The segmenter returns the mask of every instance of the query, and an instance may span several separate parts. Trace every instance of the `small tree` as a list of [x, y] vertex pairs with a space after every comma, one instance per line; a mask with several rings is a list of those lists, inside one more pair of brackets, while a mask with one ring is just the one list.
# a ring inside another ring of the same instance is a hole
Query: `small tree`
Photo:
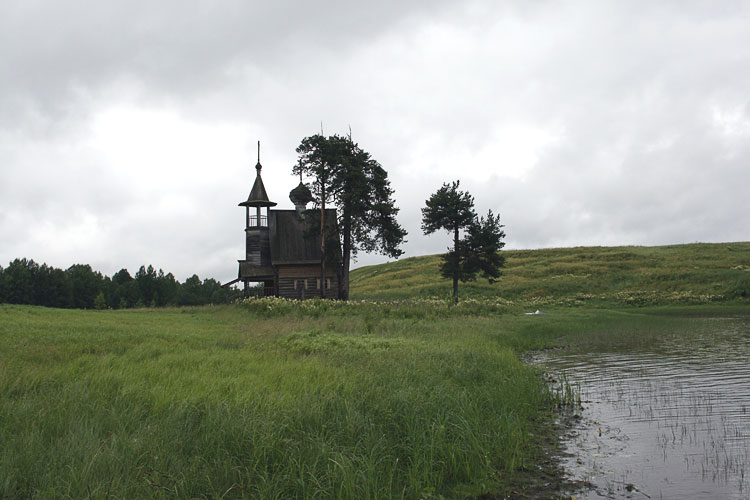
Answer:
[[107, 304], [104, 293], [103, 292], [99, 292], [95, 298], [93, 302], [93, 306], [95, 309], [102, 310], [107, 308]]
[[[453, 280], [453, 300], [458, 303], [458, 281], [474, 281], [479, 272], [493, 284], [501, 274], [500, 268], [504, 265], [504, 257], [497, 252], [504, 246], [502, 239], [506, 236], [498, 216], [489, 211], [486, 217], [478, 218], [474, 210], [474, 198], [467, 192], [459, 190], [459, 180], [449, 184], [445, 184], [426, 201], [426, 207], [422, 209], [422, 228], [425, 234], [430, 234], [438, 230], [443, 229], [453, 233], [453, 247], [442, 257], [443, 262], [440, 268], [442, 276]], [[460, 230], [466, 231], [464, 238], [460, 239]]]
[[478, 218], [469, 226], [466, 236], [459, 244], [459, 248], [462, 254], [460, 258], [462, 281], [474, 281], [478, 272], [492, 284], [501, 276], [501, 269], [504, 265], [505, 257], [499, 252], [506, 244], [502, 241], [505, 236], [499, 215], [494, 215], [490, 209], [487, 216]]
[[453, 279], [453, 299], [458, 302], [458, 281], [463, 278], [461, 271], [459, 231], [468, 228], [474, 221], [476, 217], [474, 210], [474, 199], [469, 193], [459, 190], [459, 180], [449, 184], [444, 183], [441, 188], [426, 201], [426, 206], [422, 210], [422, 229], [424, 234], [428, 235], [442, 229], [453, 233], [454, 244], [452, 249], [443, 257], [444, 262], [441, 268], [442, 276]]

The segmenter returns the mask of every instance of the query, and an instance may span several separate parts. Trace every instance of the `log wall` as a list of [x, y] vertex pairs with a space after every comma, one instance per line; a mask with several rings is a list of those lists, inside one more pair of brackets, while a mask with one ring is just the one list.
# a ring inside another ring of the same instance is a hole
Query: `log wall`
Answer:
[[[278, 266], [278, 292], [281, 297], [300, 299], [306, 299], [320, 297], [320, 291], [319, 287], [320, 277], [320, 266]], [[338, 280], [335, 272], [327, 273], [326, 285], [326, 290], [325, 294], [326, 298], [337, 298], [338, 294]]]
[[262, 266], [270, 266], [271, 262], [270, 241], [268, 228], [258, 227], [246, 229], [246, 259], [251, 265]]

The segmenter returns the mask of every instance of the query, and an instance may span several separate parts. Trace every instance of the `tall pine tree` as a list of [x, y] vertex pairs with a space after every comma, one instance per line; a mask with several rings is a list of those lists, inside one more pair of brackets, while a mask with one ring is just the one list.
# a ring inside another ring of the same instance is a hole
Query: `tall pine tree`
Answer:
[[407, 232], [397, 223], [396, 216], [399, 211], [393, 199], [393, 191], [384, 168], [349, 137], [335, 135], [328, 137], [315, 135], [303, 139], [297, 151], [300, 156], [297, 164], [293, 169], [294, 174], [302, 174], [313, 179], [312, 187], [318, 208], [323, 208], [328, 201], [338, 208], [338, 226], [342, 257], [339, 271], [340, 279], [339, 298], [347, 300], [349, 296], [349, 273], [351, 263], [359, 251], [375, 252], [396, 258], [404, 252], [399, 248]]

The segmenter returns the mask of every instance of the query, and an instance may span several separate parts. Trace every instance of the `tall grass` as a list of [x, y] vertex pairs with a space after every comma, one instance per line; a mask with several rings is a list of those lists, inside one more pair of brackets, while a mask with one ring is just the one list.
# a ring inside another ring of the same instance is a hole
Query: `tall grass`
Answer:
[[[667, 317], [677, 308], [646, 310], [553, 309], [549, 315], [526, 316], [492, 300], [468, 300], [456, 307], [440, 300], [338, 302], [262, 299], [229, 306], [178, 309], [97, 311], [59, 310], [38, 307], [0, 305], [0, 496], [6, 498], [214, 498], [460, 498], [487, 493], [501, 496], [519, 486], [520, 470], [538, 470], [541, 443], [557, 406], [576, 402], [569, 386], [551, 390], [536, 370], [518, 360], [522, 351], [581, 342], [610, 342], [613, 336], [648, 339], [684, 319]], [[709, 312], [747, 313], [741, 304]], [[680, 317], [696, 311], [679, 309]]]
[[[551, 413], [553, 396], [535, 371], [519, 361], [517, 350], [551, 343], [558, 332], [518, 317], [423, 315], [413, 309], [362, 305], [320, 313], [315, 306], [283, 301], [260, 301], [237, 306], [175, 310], [70, 311], [21, 306], [0, 306], [0, 495], [10, 498], [387, 498], [457, 497], [496, 490], [509, 481], [514, 471], [534, 464], [538, 457], [533, 427]], [[318, 309], [338, 306], [318, 302]]]

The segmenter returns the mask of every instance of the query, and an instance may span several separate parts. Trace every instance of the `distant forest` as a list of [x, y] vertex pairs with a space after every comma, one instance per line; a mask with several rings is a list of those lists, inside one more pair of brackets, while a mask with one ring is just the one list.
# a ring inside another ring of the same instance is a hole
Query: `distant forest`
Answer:
[[110, 277], [93, 270], [89, 264], [77, 264], [63, 270], [23, 258], [14, 260], [6, 268], [0, 267], [0, 303], [23, 304], [62, 308], [97, 309], [119, 309], [139, 307], [152, 307], [198, 305], [227, 302], [227, 292], [233, 296], [242, 292], [222, 289], [219, 282], [213, 279], [201, 279], [195, 274], [181, 283], [170, 273], [165, 274], [160, 268], [158, 272], [151, 266], [141, 266], [135, 276], [131, 276], [127, 269], [122, 269]]

